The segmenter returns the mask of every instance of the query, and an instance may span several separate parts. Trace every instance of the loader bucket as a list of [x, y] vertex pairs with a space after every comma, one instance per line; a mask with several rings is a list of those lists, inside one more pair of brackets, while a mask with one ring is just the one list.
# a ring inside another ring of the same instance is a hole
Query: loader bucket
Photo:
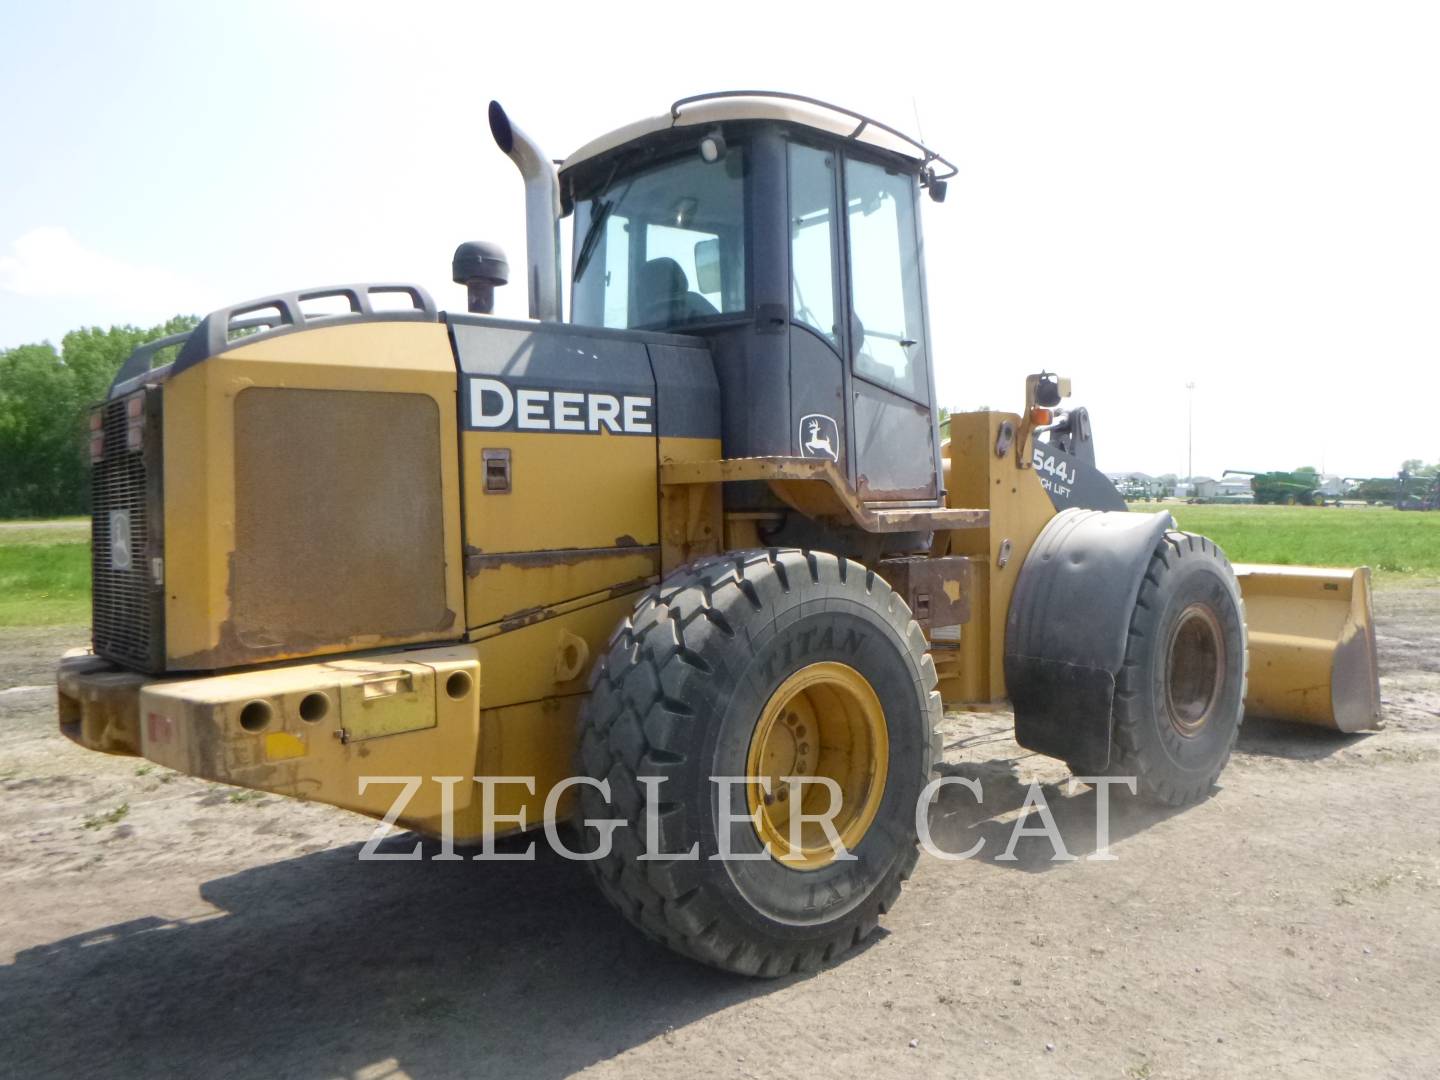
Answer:
[[1249, 679], [1245, 707], [1246, 716], [1296, 721], [1346, 732], [1380, 727], [1380, 697], [1368, 567], [1346, 569], [1236, 564], [1234, 568], [1243, 596], [1249, 641]]

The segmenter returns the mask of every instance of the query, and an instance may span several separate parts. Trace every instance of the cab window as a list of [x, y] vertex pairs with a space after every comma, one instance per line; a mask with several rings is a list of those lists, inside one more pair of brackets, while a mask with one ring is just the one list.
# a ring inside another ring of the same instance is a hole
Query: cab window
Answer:
[[919, 253], [913, 178], [864, 161], [846, 158], [844, 172], [851, 297], [853, 370], [856, 375], [922, 402], [928, 399]]
[[792, 143], [788, 146], [789, 192], [789, 214], [792, 310], [795, 321], [812, 328], [840, 351], [840, 329], [837, 314], [834, 255], [837, 192], [834, 153]]
[[573, 322], [611, 327], [664, 329], [681, 327], [747, 310], [744, 234], [743, 147], [732, 147], [722, 160], [710, 164], [693, 154], [629, 175], [612, 178], [601, 191], [578, 203], [576, 210], [573, 279]]

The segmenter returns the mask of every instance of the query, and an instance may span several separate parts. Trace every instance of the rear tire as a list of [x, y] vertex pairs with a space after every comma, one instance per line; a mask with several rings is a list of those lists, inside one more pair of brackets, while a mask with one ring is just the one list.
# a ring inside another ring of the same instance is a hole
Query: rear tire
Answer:
[[1159, 542], [1142, 581], [1130, 624], [1126, 655], [1116, 681], [1110, 776], [1135, 776], [1140, 797], [1169, 806], [1182, 806], [1201, 800], [1210, 792], [1229, 758], [1238, 735], [1246, 690], [1248, 657], [1241, 595], [1228, 559], [1213, 542], [1202, 536], [1169, 530]]
[[[614, 635], [592, 675], [591, 695], [580, 717], [580, 772], [609, 783], [609, 797], [590, 784], [579, 789], [584, 821], [617, 821], [609, 854], [591, 863], [602, 891], [625, 917], [653, 939], [705, 964], [749, 975], [778, 976], [835, 960], [865, 939], [897, 898], [917, 859], [915, 809], [937, 755], [940, 702], [925, 639], [904, 602], [873, 571], [828, 553], [775, 549], [734, 553], [690, 565], [647, 593]], [[790, 864], [764, 851], [752, 814], [764, 829], [780, 806], [755, 804], [756, 785], [718, 786], [711, 778], [749, 776], [763, 758], [760, 774], [834, 775], [843, 797], [835, 824], [853, 860], [837, 859], [804, 845]], [[653, 790], [662, 856], [698, 849], [699, 859], [645, 858], [647, 799]], [[723, 828], [725, 850], [757, 858], [719, 862]], [[594, 851], [599, 832], [586, 823], [587, 845]], [[659, 778], [658, 789], [642, 785], [641, 777]], [[792, 700], [810, 703], [798, 712], [786, 706]]]

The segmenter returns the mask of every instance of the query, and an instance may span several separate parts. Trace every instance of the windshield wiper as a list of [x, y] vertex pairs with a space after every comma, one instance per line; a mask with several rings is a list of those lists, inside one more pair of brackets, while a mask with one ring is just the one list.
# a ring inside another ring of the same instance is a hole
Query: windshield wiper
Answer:
[[598, 245], [602, 232], [602, 228], [614, 205], [614, 200], [605, 200], [600, 203], [598, 207], [592, 214], [592, 219], [577, 254], [572, 278], [577, 281], [581, 278]]

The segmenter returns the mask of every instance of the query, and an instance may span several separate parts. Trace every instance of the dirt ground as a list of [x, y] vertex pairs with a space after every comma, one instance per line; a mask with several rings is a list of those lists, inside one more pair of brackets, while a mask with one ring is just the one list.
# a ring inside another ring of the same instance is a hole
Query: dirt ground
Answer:
[[[797, 1075], [993, 1077], [1440, 1076], [1440, 587], [1383, 589], [1376, 597], [1387, 728], [1358, 737], [1252, 722], [1212, 798], [1181, 813], [1158, 813], [1116, 800], [1110, 862], [1084, 859], [1095, 850], [1095, 793], [1067, 794], [1063, 767], [1017, 748], [1004, 713], [948, 716], [946, 772], [983, 782], [985, 805], [952, 786], [931, 814], [940, 846], [959, 851], [984, 838], [981, 856], [962, 862], [924, 856], [901, 901], [865, 950], [815, 976], [757, 983], [693, 966], [644, 941], [605, 906], [580, 867], [543, 852], [536, 863], [360, 862], [355, 856], [372, 825], [337, 810], [244, 793], [76, 749], [55, 732], [50, 680], [55, 657], [86, 638], [82, 628], [0, 633], [0, 818], [9, 854], [0, 868], [0, 1069], [11, 1076], [507, 1077], [705, 1075], [775, 1078]], [[1022, 839], [1014, 861], [1001, 860], [1030, 780], [1040, 780], [1075, 862], [1051, 862], [1045, 838]]]

